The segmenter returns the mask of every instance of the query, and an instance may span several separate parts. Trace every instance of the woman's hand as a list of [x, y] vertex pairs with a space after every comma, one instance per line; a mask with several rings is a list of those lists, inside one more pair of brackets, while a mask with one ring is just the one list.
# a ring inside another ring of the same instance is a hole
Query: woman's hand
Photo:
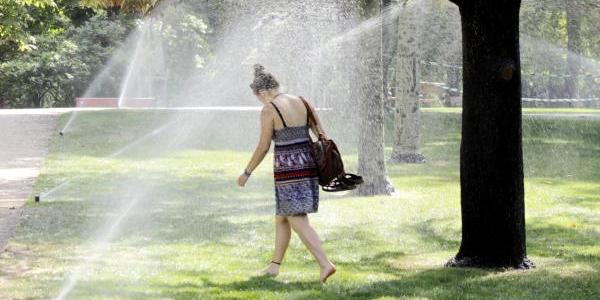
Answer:
[[240, 187], [244, 187], [249, 177], [245, 174], [241, 174], [238, 178], [238, 184]]

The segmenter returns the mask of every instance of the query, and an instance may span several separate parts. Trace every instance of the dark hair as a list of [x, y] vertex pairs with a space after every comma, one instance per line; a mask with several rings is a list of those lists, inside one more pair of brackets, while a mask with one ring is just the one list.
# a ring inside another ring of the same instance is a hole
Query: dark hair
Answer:
[[254, 79], [250, 87], [256, 95], [261, 90], [267, 90], [277, 88], [279, 87], [279, 83], [272, 74], [265, 72], [265, 68], [259, 64], [254, 64]]

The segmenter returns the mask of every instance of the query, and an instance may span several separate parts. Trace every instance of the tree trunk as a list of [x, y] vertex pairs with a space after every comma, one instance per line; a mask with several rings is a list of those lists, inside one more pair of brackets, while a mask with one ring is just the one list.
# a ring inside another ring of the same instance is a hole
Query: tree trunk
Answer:
[[420, 135], [420, 112], [418, 98], [418, 83], [419, 64], [417, 52], [418, 47], [417, 40], [418, 36], [416, 22], [416, 14], [419, 8], [409, 9], [405, 1], [400, 19], [401, 23], [399, 27], [399, 33], [398, 52], [396, 71], [396, 80], [398, 88], [396, 96], [395, 113], [395, 135], [393, 151], [388, 162], [393, 163], [421, 163], [425, 162], [424, 157], [419, 153]]
[[567, 73], [568, 75], [565, 79], [565, 98], [578, 98], [579, 95], [577, 86], [578, 76], [581, 67], [580, 58], [582, 46], [581, 33], [581, 21], [582, 15], [579, 6], [578, 0], [566, 0], [567, 33], [568, 43], [567, 47], [568, 51], [567, 58]]
[[520, 0], [476, 1], [454, 0], [459, 5], [462, 21], [463, 61], [463, 87], [462, 136], [460, 154], [461, 203], [462, 223], [462, 241], [458, 254], [448, 262], [447, 266], [509, 267], [528, 268], [533, 265], [526, 257], [521, 118], [521, 86], [519, 44], [519, 18]]
[[[448, 96], [451, 97], [456, 97], [460, 96], [460, 69], [452, 67], [448, 67], [446, 68], [447, 76], [447, 82], [449, 89]], [[451, 103], [444, 103], [448, 106], [451, 106]]]
[[396, 54], [397, 46], [398, 17], [393, 15], [392, 0], [382, 0], [382, 42], [383, 46], [382, 53], [383, 57], [382, 59], [383, 69], [382, 73], [383, 77], [383, 85], [384, 91], [383, 96], [384, 106], [389, 103], [389, 89], [390, 67]]
[[[446, 58], [446, 62], [451, 66], [446, 66], [447, 76], [447, 82], [449, 89], [448, 96], [453, 98], [460, 96], [461, 82], [461, 69], [456, 65], [459, 65], [461, 60], [461, 50], [460, 33], [455, 33], [456, 37], [450, 44], [448, 54]], [[460, 18], [460, 16], [456, 14], [455, 18]], [[454, 22], [454, 20], [447, 20], [450, 22]]]
[[360, 101], [361, 119], [358, 150], [358, 173], [363, 176], [364, 181], [358, 188], [358, 194], [362, 196], [382, 195], [380, 194], [388, 195], [392, 193], [394, 189], [387, 177], [384, 155], [384, 122], [383, 99], [382, 62], [382, 32], [380, 27], [377, 33], [363, 37], [362, 50], [360, 54], [360, 63], [362, 70], [358, 73], [364, 76], [361, 81], [360, 94], [362, 101]]
[[111, 20], [116, 20], [120, 14], [121, 8], [121, 7], [116, 5], [114, 6], [113, 6], [106, 8], [107, 13], [107, 17]]

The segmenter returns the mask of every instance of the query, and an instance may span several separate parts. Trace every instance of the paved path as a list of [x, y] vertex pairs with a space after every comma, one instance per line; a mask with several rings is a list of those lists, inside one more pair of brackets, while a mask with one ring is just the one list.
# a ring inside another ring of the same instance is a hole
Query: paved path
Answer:
[[8, 240], [14, 231], [21, 215], [25, 199], [31, 196], [33, 186], [37, 177], [44, 158], [46, 156], [51, 135], [54, 131], [57, 119], [62, 111], [56, 110], [38, 110], [34, 109], [20, 110], [0, 110], [0, 253], [5, 250]]

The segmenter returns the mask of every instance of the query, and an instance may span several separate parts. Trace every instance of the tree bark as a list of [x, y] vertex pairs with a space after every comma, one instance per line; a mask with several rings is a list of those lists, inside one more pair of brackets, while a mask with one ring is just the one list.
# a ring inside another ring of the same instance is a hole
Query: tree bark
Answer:
[[520, 0], [501, 0], [495, 1], [479, 0], [460, 3], [463, 49], [463, 92], [462, 135], [460, 154], [461, 206], [462, 220], [462, 241], [458, 254], [448, 262], [447, 266], [508, 267], [528, 268], [534, 265], [526, 258], [522, 146], [521, 84], [519, 42], [519, 18]]
[[456, 97], [460, 95], [460, 69], [452, 67], [448, 67], [446, 68], [447, 76], [447, 82], [449, 89], [450, 89], [448, 94], [452, 97]]
[[387, 177], [384, 153], [384, 122], [383, 99], [382, 62], [382, 32], [380, 27], [376, 34], [364, 36], [360, 56], [360, 65], [362, 69], [359, 73], [364, 76], [361, 81], [360, 94], [361, 102], [360, 100], [361, 119], [358, 150], [358, 173], [363, 176], [364, 181], [357, 189], [358, 194], [362, 196], [383, 195], [388, 195], [392, 193], [394, 189]]
[[[448, 95], [450, 97], [459, 97], [461, 88], [461, 74], [462, 70], [458, 67], [461, 61], [461, 37], [459, 32], [453, 32], [454, 37], [448, 46], [447, 56], [445, 60], [450, 66], [446, 66], [447, 76], [447, 83], [449, 88]], [[460, 27], [460, 16], [452, 12], [449, 17], [453, 19], [447, 20], [448, 25], [456, 25], [456, 27]]]
[[388, 162], [393, 163], [422, 163], [426, 161], [423, 155], [419, 153], [420, 135], [420, 111], [418, 99], [419, 73], [418, 49], [417, 38], [418, 37], [415, 14], [417, 14], [419, 7], [410, 9], [409, 8], [406, 1], [403, 5], [403, 10], [400, 19], [397, 63], [396, 66], [396, 80], [398, 88], [396, 96], [395, 111], [395, 134], [394, 144], [391, 156]]
[[382, 38], [383, 50], [382, 48], [383, 62], [383, 85], [384, 91], [383, 96], [384, 106], [389, 102], [389, 89], [390, 67], [393, 61], [394, 56], [396, 55], [397, 45], [398, 17], [393, 15], [392, 0], [382, 0]]
[[567, 31], [568, 44], [567, 47], [568, 51], [567, 58], [567, 73], [568, 75], [565, 79], [565, 97], [570, 98], [578, 98], [579, 95], [577, 86], [578, 76], [581, 67], [580, 58], [582, 46], [581, 33], [581, 21], [582, 15], [579, 6], [578, 0], [566, 0]]

